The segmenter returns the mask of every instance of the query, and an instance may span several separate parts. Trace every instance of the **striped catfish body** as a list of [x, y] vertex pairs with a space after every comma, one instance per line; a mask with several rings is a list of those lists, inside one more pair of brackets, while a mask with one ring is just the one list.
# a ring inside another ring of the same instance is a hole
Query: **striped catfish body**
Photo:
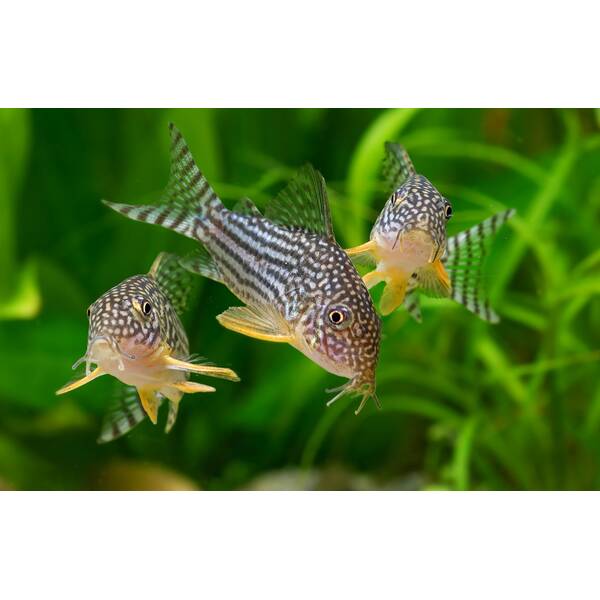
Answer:
[[[140, 422], [147, 415], [156, 424], [158, 408], [164, 399], [169, 400], [169, 412], [165, 431], [170, 431], [176, 420], [179, 403], [184, 393], [215, 391], [212, 387], [188, 381], [190, 371], [236, 380], [237, 376], [230, 370], [189, 363], [188, 339], [178, 314], [184, 307], [190, 282], [175, 256], [162, 253], [157, 258], [148, 274], [130, 277], [112, 288], [95, 301], [88, 309], [89, 328], [86, 354], [77, 363], [86, 361], [86, 376], [62, 388], [56, 393], [66, 393], [104, 374], [110, 374], [128, 387], [120, 387], [105, 419], [99, 441], [109, 441], [124, 434]], [[90, 364], [96, 364], [94, 371], [90, 371]]]
[[231, 308], [217, 317], [222, 325], [237, 332], [264, 340], [289, 343], [330, 372], [352, 379], [336, 398], [345, 393], [360, 393], [363, 397], [359, 411], [368, 397], [375, 397], [375, 375], [380, 339], [380, 323], [367, 290], [352, 263], [337, 243], [332, 231], [324, 179], [311, 166], [305, 167], [267, 208], [264, 218], [248, 200], [240, 210], [226, 209], [197, 167], [179, 132], [171, 126], [172, 152], [171, 177], [160, 206], [135, 206], [107, 203], [112, 208], [133, 219], [160, 225], [196, 240], [202, 244], [201, 254], [183, 263], [191, 270], [225, 284], [247, 306]]
[[226, 209], [221, 214], [220, 222], [210, 237], [203, 241], [218, 267], [224, 281], [234, 294], [247, 304], [272, 303], [287, 320], [294, 321], [298, 316], [301, 302], [329, 295], [334, 289], [341, 290], [341, 279], [345, 278], [358, 287], [359, 279], [354, 268], [338, 245], [322, 237], [299, 228], [295, 229], [278, 225], [263, 217], [243, 215]]
[[222, 280], [232, 292], [246, 304], [255, 305], [266, 303], [274, 305], [283, 315], [287, 308], [288, 285], [291, 273], [297, 269], [307, 245], [304, 232], [287, 230], [262, 217], [240, 214], [223, 208], [207, 227], [200, 221], [195, 238], [202, 242], [213, 258], [219, 270]]
[[[280, 322], [292, 333], [292, 344], [329, 371], [347, 377], [354, 377], [358, 371], [365, 368], [364, 381], [369, 380], [378, 354], [379, 340], [379, 320], [375, 314], [370, 297], [353, 265], [339, 245], [317, 234], [278, 225], [264, 218], [228, 212], [224, 217], [222, 229], [207, 246], [222, 274], [224, 283], [247, 305], [259, 307], [267, 305], [273, 307], [281, 318]], [[332, 321], [338, 313], [344, 323], [337, 324]]]

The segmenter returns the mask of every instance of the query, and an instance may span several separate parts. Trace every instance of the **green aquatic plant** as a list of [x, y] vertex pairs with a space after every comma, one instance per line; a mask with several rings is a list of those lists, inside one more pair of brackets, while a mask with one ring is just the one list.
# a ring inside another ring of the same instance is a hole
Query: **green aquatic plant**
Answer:
[[14, 109], [0, 110], [0, 188], [0, 319], [32, 318], [38, 314], [40, 307], [40, 297], [37, 278], [37, 269], [34, 261], [25, 258], [20, 266], [16, 256], [16, 225], [18, 204], [17, 199], [25, 172], [27, 156], [30, 141], [28, 112]]

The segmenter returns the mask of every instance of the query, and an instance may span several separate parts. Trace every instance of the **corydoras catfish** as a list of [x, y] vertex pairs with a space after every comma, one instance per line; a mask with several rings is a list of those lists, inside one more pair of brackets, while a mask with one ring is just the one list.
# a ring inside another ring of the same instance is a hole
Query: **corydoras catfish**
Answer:
[[379, 307], [385, 316], [403, 304], [415, 320], [421, 321], [418, 292], [441, 298], [450, 298], [460, 303], [484, 320], [495, 322], [499, 319], [486, 300], [482, 287], [481, 266], [491, 239], [502, 224], [512, 217], [515, 211], [511, 209], [500, 212], [475, 226], [452, 237], [447, 237], [446, 226], [453, 213], [452, 205], [433, 185], [426, 177], [417, 173], [406, 150], [397, 143], [387, 143], [385, 147], [384, 174], [391, 193], [372, 229], [369, 241], [346, 251], [357, 264], [372, 265], [376, 267], [364, 276], [365, 283], [369, 289], [381, 282], [386, 283]]
[[162, 252], [155, 260], [148, 274], [129, 277], [99, 297], [87, 310], [89, 325], [86, 353], [73, 366], [86, 362], [86, 376], [62, 387], [56, 394], [63, 394], [82, 386], [102, 375], [109, 374], [122, 382], [102, 426], [99, 442], [107, 442], [128, 432], [147, 416], [156, 425], [158, 409], [163, 399], [170, 401], [165, 431], [170, 431], [176, 419], [180, 401], [184, 393], [213, 392], [215, 388], [189, 380], [189, 374], [194, 373], [238, 381], [238, 377], [231, 369], [202, 364], [189, 355], [188, 339], [179, 315], [185, 307], [190, 285], [190, 275], [181, 267], [178, 256]]

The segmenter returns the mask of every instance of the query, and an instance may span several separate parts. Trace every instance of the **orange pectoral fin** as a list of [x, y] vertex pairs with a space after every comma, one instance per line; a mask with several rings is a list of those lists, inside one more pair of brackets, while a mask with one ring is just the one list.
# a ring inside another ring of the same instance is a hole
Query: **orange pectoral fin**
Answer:
[[226, 328], [241, 334], [261, 340], [282, 343], [288, 343], [293, 344], [295, 340], [291, 334], [286, 324], [283, 323], [281, 318], [277, 318], [267, 311], [259, 312], [259, 308], [246, 306], [244, 307], [233, 307], [228, 309], [216, 317], [218, 322]]
[[385, 277], [383, 273], [379, 271], [375, 270], [368, 273], [363, 276], [363, 281], [368, 290], [370, 289], [382, 281], [384, 281]]
[[387, 284], [383, 292], [380, 303], [380, 310], [383, 315], [388, 315], [399, 307], [403, 303], [406, 293], [407, 283], [406, 279], [403, 279], [398, 282], [395, 281]]
[[431, 263], [424, 267], [420, 268], [417, 272], [417, 279], [422, 290], [431, 297], [446, 298], [450, 295], [451, 287], [451, 283], [442, 261], [437, 259]]
[[367, 253], [374, 254], [376, 247], [376, 243], [372, 240], [361, 245], [351, 248], [344, 250], [350, 256], [355, 256], [361, 254]]
[[159, 401], [157, 397], [156, 393], [154, 389], [142, 388], [138, 388], [138, 392], [141, 402], [143, 408], [146, 413], [152, 422], [155, 426], [157, 422], [157, 417], [159, 405]]
[[451, 288], [451, 284], [450, 279], [442, 261], [438, 257], [433, 263], [433, 267], [437, 275], [440, 282], [444, 288], [450, 292]]
[[373, 265], [377, 260], [377, 244], [372, 240], [361, 245], [345, 250], [346, 254], [350, 257], [353, 262], [357, 264], [361, 264], [367, 266]]
[[86, 384], [100, 376], [106, 374], [99, 366], [89, 374], [80, 379], [76, 380], [65, 385], [56, 391], [56, 395], [61, 395], [71, 391], [80, 387]]

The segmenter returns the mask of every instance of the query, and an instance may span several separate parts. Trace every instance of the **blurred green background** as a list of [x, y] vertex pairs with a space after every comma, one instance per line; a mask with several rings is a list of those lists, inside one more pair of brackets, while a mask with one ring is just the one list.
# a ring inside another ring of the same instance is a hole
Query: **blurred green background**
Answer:
[[[0, 489], [600, 489], [600, 112], [592, 110], [357, 110], [335, 109], [269, 110], [0, 110]], [[372, 403], [356, 418], [354, 401], [345, 399], [326, 409], [326, 388], [342, 383], [289, 347], [257, 341], [219, 328], [214, 316], [240, 302], [221, 285], [198, 278], [193, 301], [185, 319], [192, 351], [239, 372], [242, 383], [216, 382], [217, 393], [184, 397], [176, 426], [169, 436], [163, 433], [164, 412], [157, 428], [146, 421], [125, 438], [100, 447], [95, 441], [114, 383], [105, 377], [63, 397], [53, 392], [74, 375], [69, 366], [85, 351], [87, 330], [86, 307], [123, 278], [147, 271], [158, 252], [166, 249], [184, 254], [194, 243], [165, 230], [125, 220], [100, 204], [101, 197], [134, 204], [157, 199], [168, 177], [168, 121], [180, 127], [199, 165], [228, 205], [245, 194], [262, 206], [304, 162], [311, 161], [327, 178], [337, 239], [344, 247], [366, 241], [371, 224], [386, 200], [379, 172], [385, 140], [404, 143], [419, 170], [454, 203], [449, 234], [461, 231], [505, 207], [516, 207], [519, 215], [500, 231], [486, 264], [485, 284], [503, 322], [491, 327], [451, 301], [425, 300], [422, 326], [400, 311], [385, 319], [378, 379], [381, 412]]]

